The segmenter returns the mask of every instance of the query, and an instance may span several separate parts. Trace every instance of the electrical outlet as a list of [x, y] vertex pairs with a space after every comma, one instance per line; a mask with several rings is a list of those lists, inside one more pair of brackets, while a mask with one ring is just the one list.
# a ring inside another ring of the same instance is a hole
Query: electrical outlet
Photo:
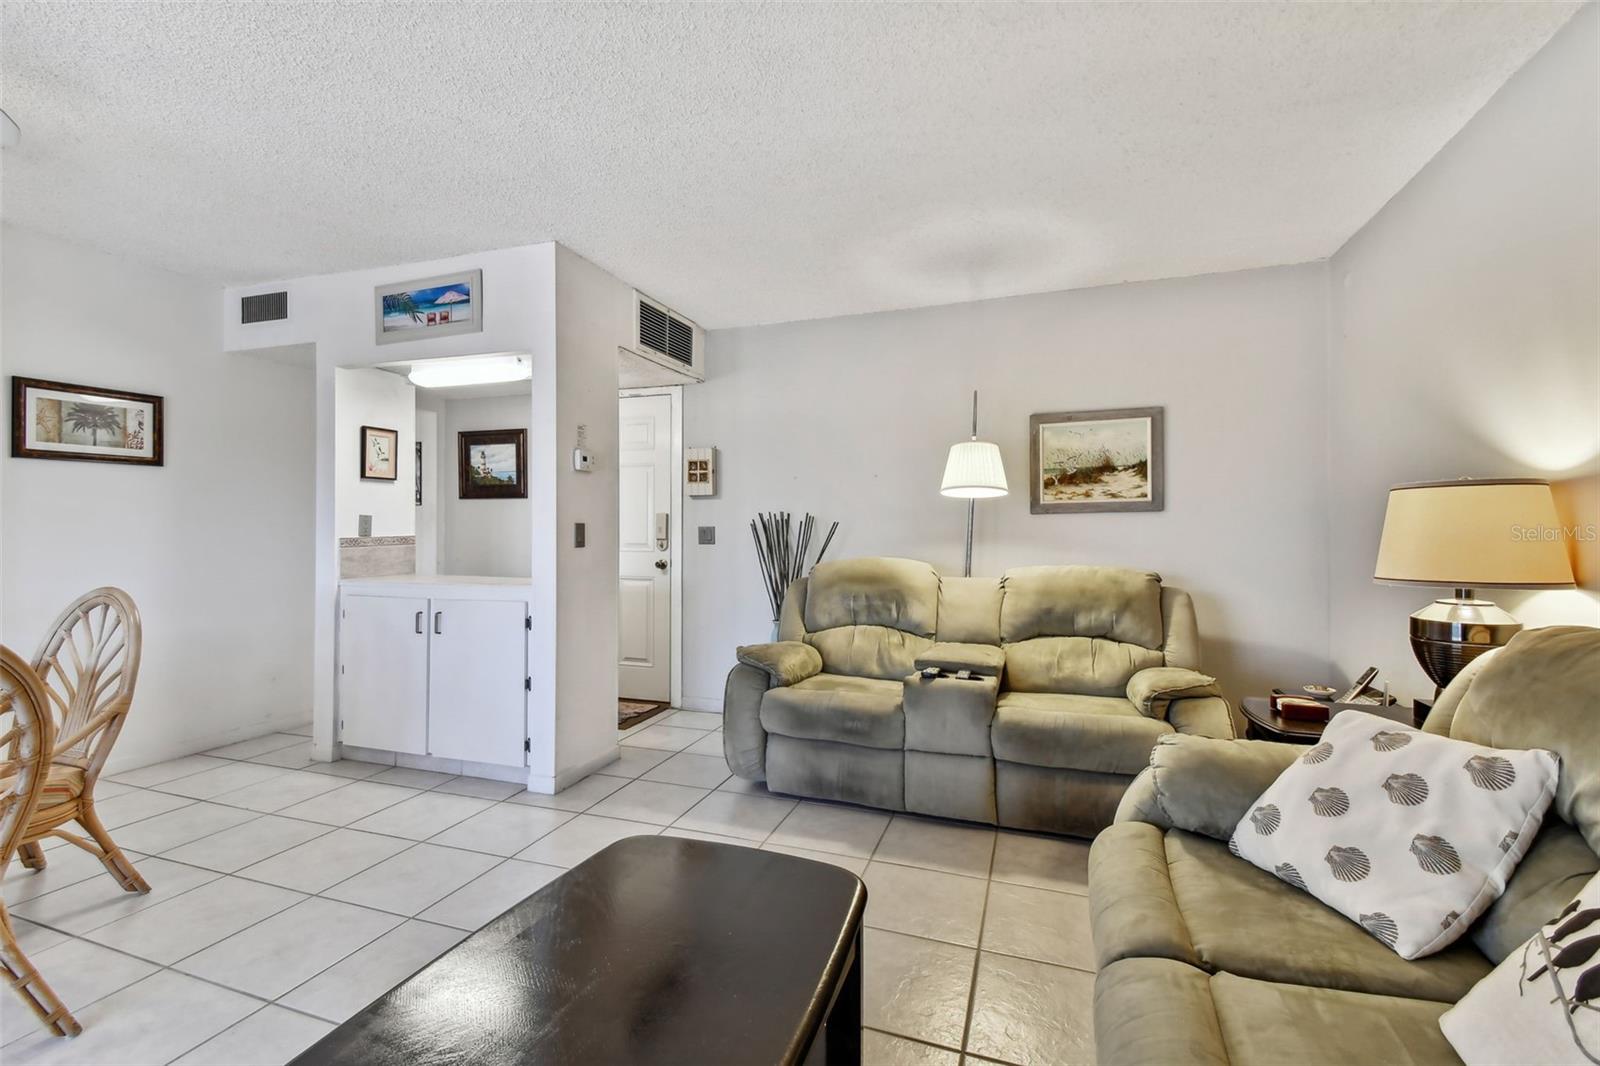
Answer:
[[358, 536], [363, 538], [372, 537], [372, 516], [363, 514], [358, 516]]
[[584, 548], [586, 545], [586, 524], [582, 522], [578, 522], [574, 524], [574, 548]]
[[701, 545], [712, 545], [716, 543], [716, 530], [714, 526], [698, 526], [698, 543]]

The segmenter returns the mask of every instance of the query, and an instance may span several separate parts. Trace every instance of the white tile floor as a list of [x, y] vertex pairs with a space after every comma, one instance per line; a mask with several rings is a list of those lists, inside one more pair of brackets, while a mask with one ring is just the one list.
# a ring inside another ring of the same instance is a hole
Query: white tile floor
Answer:
[[1092, 971], [1084, 843], [776, 796], [730, 775], [721, 758], [720, 716], [678, 710], [621, 735], [623, 759], [554, 797], [527, 793], [502, 783], [356, 762], [309, 763], [308, 729], [261, 737], [103, 780], [97, 791], [102, 818], [154, 888], [147, 897], [123, 894], [95, 859], [58, 841], [41, 873], [12, 864], [2, 888], [26, 950], [86, 1029], [72, 1041], [46, 1036], [14, 994], [0, 990], [0, 1063], [281, 1063], [503, 910], [617, 838], [658, 833], [699, 837], [811, 857], [851, 869], [868, 883], [865, 1062], [871, 1063], [1092, 1063]]

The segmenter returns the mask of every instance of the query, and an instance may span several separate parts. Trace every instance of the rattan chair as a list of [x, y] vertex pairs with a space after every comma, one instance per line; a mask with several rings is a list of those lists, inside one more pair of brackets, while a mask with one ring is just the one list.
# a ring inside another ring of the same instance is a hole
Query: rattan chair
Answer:
[[[31, 668], [13, 651], [0, 645], [0, 879], [25, 838], [48, 780], [55, 731], [44, 686]], [[8, 982], [54, 1035], [72, 1036], [81, 1031], [81, 1027], [21, 950], [4, 901], [0, 898], [0, 969]]]
[[[55, 836], [95, 854], [125, 891], [145, 893], [151, 888], [113, 841], [94, 810], [94, 787], [129, 710], [139, 668], [142, 630], [137, 608], [125, 591], [103, 586], [80, 597], [59, 616], [32, 663], [54, 716], [56, 740], [42, 796], [18, 850], [20, 861], [29, 868], [43, 869], [47, 857], [37, 841], [46, 836]], [[63, 828], [74, 821], [88, 834], [86, 838]]]

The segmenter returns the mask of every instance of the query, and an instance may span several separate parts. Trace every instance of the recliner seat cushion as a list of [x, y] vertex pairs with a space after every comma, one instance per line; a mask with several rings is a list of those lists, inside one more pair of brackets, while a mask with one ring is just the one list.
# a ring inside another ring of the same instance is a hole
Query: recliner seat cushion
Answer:
[[1178, 830], [1163, 831], [1144, 822], [1114, 824], [1097, 838], [1090, 855], [1090, 882], [1094, 941], [1101, 968], [1123, 958], [1156, 955], [1259, 980], [1453, 1003], [1492, 969], [1490, 963], [1467, 941], [1423, 959], [1405, 961], [1360, 927], [1304, 893], [1230, 854], [1222, 842]]
[[1055, 693], [1008, 692], [999, 697], [990, 738], [996, 759], [1027, 765], [1131, 775], [1144, 769], [1158, 737], [1174, 731], [1168, 723], [1143, 716], [1126, 698]]
[[1448, 1004], [1417, 998], [1310, 987], [1251, 979], [1230, 973], [1219, 973], [1211, 978], [1211, 993], [1224, 1041], [1234, 1065], [1330, 1062], [1433, 1064], [1448, 1066], [1459, 1061], [1437, 1025]]
[[905, 737], [901, 682], [821, 673], [792, 686], [769, 689], [762, 699], [759, 718], [766, 731], [791, 738], [822, 740], [876, 748], [900, 750]]
[[1460, 1064], [1437, 1022], [1448, 1005], [1432, 1001], [1268, 982], [1225, 973], [1211, 974], [1170, 960], [1138, 958], [1117, 962], [1097, 974], [1094, 1007], [1097, 1061], [1105, 1066], [1144, 1066], [1151, 1063], [1184, 1063], [1215, 1066], [1273, 1066], [1284, 1063], [1352, 1062], [1365, 1063]]

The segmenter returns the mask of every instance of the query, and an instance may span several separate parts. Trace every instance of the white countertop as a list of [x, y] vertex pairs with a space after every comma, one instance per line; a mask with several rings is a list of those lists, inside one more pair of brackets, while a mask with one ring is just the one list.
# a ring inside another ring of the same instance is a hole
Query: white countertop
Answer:
[[533, 585], [529, 579], [475, 575], [402, 575], [341, 579], [339, 586], [341, 593], [353, 595], [403, 597], [437, 599], [465, 599], [531, 601]]
[[341, 579], [341, 586], [369, 585], [459, 586], [463, 585], [478, 586], [527, 587], [532, 583], [530, 578], [465, 575], [432, 575], [401, 574], [374, 577]]

